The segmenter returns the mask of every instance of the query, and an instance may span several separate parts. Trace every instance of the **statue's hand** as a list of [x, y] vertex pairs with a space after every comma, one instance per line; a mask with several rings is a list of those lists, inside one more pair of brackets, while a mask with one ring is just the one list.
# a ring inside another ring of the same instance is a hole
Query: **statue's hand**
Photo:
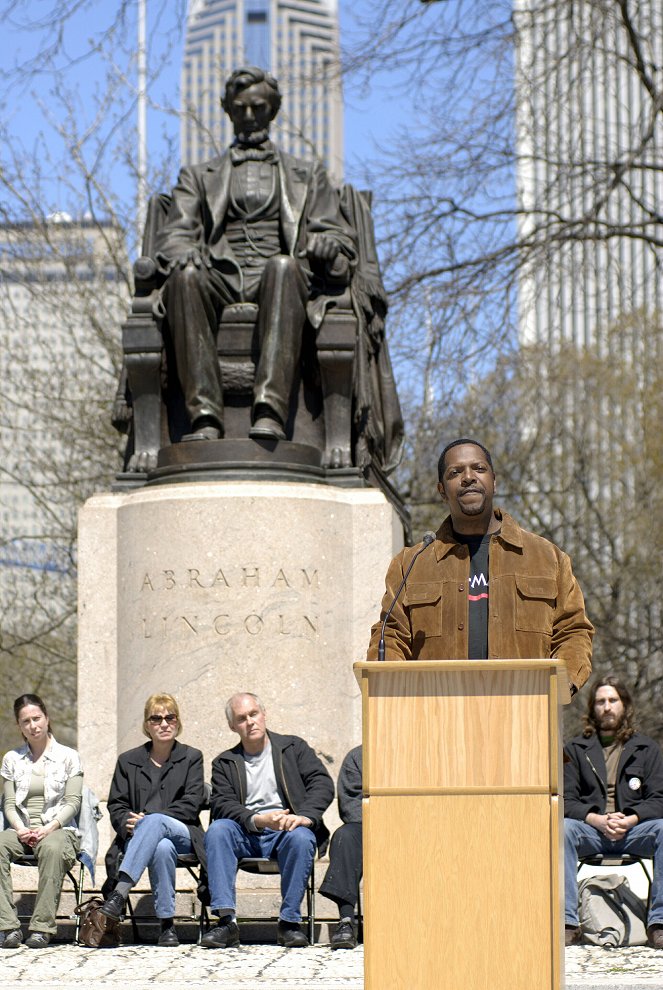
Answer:
[[327, 234], [321, 233], [309, 235], [307, 243], [307, 254], [316, 260], [324, 262], [332, 262], [336, 257], [340, 250], [340, 246], [336, 240]]
[[191, 263], [197, 268], [210, 267], [209, 259], [205, 257], [199, 248], [194, 247], [190, 249], [176, 260], [174, 267], [184, 268]]

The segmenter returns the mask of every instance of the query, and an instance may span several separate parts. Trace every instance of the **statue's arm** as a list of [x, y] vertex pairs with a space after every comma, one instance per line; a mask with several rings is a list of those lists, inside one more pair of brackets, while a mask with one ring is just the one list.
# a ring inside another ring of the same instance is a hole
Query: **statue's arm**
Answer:
[[312, 257], [334, 267], [355, 265], [357, 255], [354, 232], [345, 221], [341, 213], [338, 193], [332, 186], [325, 170], [317, 161], [314, 166], [310, 190], [306, 224], [306, 252]]
[[197, 265], [208, 264], [204, 228], [204, 190], [194, 169], [185, 166], [180, 172], [177, 183], [172, 192], [171, 202], [165, 222], [157, 234], [155, 256], [158, 267], [163, 274], [167, 274], [177, 265], [183, 266], [190, 261]]

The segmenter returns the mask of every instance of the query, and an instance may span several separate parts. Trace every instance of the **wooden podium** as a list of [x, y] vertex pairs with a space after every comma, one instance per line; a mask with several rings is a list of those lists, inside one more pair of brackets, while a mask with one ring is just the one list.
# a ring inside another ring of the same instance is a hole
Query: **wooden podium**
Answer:
[[359, 663], [354, 668], [363, 696], [363, 767], [365, 990], [559, 990], [564, 984], [563, 965], [562, 788], [560, 707], [571, 699], [563, 662], [535, 660]]

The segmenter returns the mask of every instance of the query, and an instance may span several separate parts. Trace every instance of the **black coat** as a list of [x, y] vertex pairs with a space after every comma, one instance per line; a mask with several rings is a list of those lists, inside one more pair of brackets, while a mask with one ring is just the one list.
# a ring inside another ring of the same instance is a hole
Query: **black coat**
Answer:
[[[625, 814], [636, 814], [640, 821], [663, 817], [663, 759], [659, 745], [652, 739], [636, 732], [624, 745], [618, 764], [615, 794], [615, 808]], [[607, 774], [603, 750], [598, 738], [595, 734], [588, 738], [580, 736], [572, 738], [565, 747], [564, 784], [564, 811], [565, 817], [584, 821], [588, 813], [604, 814], [607, 800]]]
[[362, 823], [362, 773], [363, 769], [362, 748], [361, 745], [354, 748], [347, 753], [342, 764], [337, 783], [338, 797], [338, 804], [341, 820], [345, 823]]
[[[162, 813], [180, 821], [188, 827], [194, 851], [205, 870], [206, 864], [204, 846], [204, 834], [199, 819], [199, 814], [205, 803], [205, 796], [203, 772], [203, 757], [200, 750], [175, 741], [169, 761], [164, 766], [160, 784], [162, 807]], [[112, 888], [117, 878], [121, 856], [130, 837], [126, 825], [130, 813], [143, 811], [152, 786], [152, 781], [149, 766], [151, 743], [147, 742], [141, 746], [121, 754], [117, 761], [108, 799], [108, 813], [116, 836], [106, 855], [106, 870]]]
[[[310, 746], [300, 737], [269, 732], [275, 773], [278, 791], [284, 806], [295, 814], [305, 816], [312, 821], [318, 847], [322, 853], [328, 841], [329, 833], [321, 817], [334, 798], [333, 781], [321, 761]], [[247, 787], [246, 772], [241, 743], [237, 746], [220, 754], [213, 760], [212, 769], [211, 820], [222, 818], [233, 820], [250, 832], [250, 821], [254, 813], [245, 806]]]

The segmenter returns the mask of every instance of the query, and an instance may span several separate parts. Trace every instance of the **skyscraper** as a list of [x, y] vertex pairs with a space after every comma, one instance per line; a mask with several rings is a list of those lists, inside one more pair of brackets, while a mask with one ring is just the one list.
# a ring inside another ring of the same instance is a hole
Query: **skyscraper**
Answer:
[[521, 241], [527, 244], [520, 284], [520, 342], [555, 347], [561, 342], [599, 346], [608, 327], [635, 314], [660, 313], [663, 307], [662, 254], [657, 233], [663, 199], [663, 118], [659, 107], [663, 50], [663, 7], [659, 0], [638, 0], [630, 5], [606, 4], [597, 0], [513, 0], [517, 42], [517, 151]]
[[318, 157], [338, 181], [342, 176], [343, 150], [342, 99], [338, 55], [339, 49], [337, 0], [190, 0], [181, 82], [183, 113], [181, 128], [181, 156], [183, 164], [199, 163], [223, 150], [233, 140], [232, 127], [220, 104], [225, 79], [242, 64], [258, 65], [277, 77], [284, 101], [273, 128], [275, 141], [286, 151], [305, 158]]
[[656, 695], [659, 711], [663, 648], [659, 564], [663, 500], [659, 495], [663, 466], [660, 437], [663, 358], [663, 245], [660, 234], [663, 199], [663, 117], [659, 98], [663, 84], [663, 7], [659, 0], [607, 3], [601, 0], [514, 0], [519, 244], [521, 248], [518, 290], [520, 342], [534, 399], [518, 422], [529, 453], [530, 503], [551, 537], [571, 553], [598, 633], [593, 646], [596, 660], [622, 672], [638, 687], [642, 701]]
[[[114, 224], [73, 219], [65, 214], [56, 214], [42, 222], [0, 223], [0, 505], [0, 598], [6, 634], [36, 635], [34, 627], [56, 612], [65, 594], [75, 594], [75, 569], [72, 554], [79, 501], [98, 485], [111, 478], [115, 456], [113, 432], [108, 428], [108, 407], [116, 376], [112, 367], [117, 347], [117, 328], [127, 307], [127, 287], [120, 274], [126, 263], [123, 231]], [[41, 595], [45, 603], [37, 607]]]

